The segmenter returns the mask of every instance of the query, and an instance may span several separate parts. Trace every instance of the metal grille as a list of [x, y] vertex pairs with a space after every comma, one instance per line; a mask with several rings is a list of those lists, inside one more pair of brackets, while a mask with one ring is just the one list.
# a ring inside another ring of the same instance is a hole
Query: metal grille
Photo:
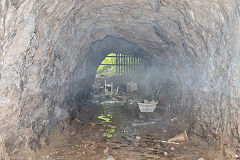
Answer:
[[140, 57], [131, 55], [117, 54], [113, 56], [105, 56], [108, 57], [115, 57], [116, 59], [116, 60], [115, 64], [100, 64], [103, 65], [107, 65], [116, 66], [116, 74], [123, 75], [138, 75], [142, 73], [146, 68], [146, 62]]

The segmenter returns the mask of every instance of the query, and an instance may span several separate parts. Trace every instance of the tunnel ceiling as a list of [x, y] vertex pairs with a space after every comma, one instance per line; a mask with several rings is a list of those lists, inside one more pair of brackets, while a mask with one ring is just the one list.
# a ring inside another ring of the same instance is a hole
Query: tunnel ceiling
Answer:
[[[182, 85], [183, 94], [182, 105], [195, 118], [197, 131], [202, 132], [211, 138], [212, 133], [223, 133], [223, 143], [228, 142], [227, 138], [235, 136], [229, 144], [235, 144], [239, 134], [238, 130], [240, 122], [236, 115], [239, 111], [240, 83], [239, 28], [239, 0], [223, 0], [219, 1], [213, 0], [138, 0], [134, 1], [124, 0], [84, 0], [80, 1], [74, 0], [67, 1], [61, 0], [2, 0], [0, 8], [0, 43], [1, 47], [0, 56], [0, 105], [1, 109], [0, 118], [0, 141], [7, 143], [13, 136], [17, 140], [11, 143], [22, 143], [28, 148], [34, 142], [44, 145], [41, 139], [49, 136], [46, 128], [68, 117], [70, 112], [79, 107], [75, 100], [80, 100], [87, 91], [85, 85], [88, 80], [86, 67], [87, 58], [91, 53], [91, 45], [108, 37], [113, 37], [127, 41], [154, 57], [156, 61], [163, 62], [167, 60], [171, 69], [175, 72]], [[118, 44], [112, 43], [101, 45], [101, 49], [110, 48]], [[4, 144], [0, 149], [0, 155], [6, 155]], [[93, 57], [98, 57], [101, 53], [93, 52]], [[207, 126], [208, 122], [212, 122], [211, 127]], [[235, 132], [233, 136], [229, 131]]]

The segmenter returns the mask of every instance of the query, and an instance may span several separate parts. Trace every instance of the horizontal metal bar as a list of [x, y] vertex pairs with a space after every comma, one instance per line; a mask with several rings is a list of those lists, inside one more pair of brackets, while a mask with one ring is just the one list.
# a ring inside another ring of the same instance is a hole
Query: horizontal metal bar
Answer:
[[[122, 66], [127, 65], [125, 66], [130, 65], [144, 65], [142, 64], [119, 64]], [[120, 65], [118, 64], [99, 64], [102, 65]]]
[[[128, 57], [135, 58], [133, 57], [137, 58], [141, 58], [140, 57], [134, 56], [130, 56], [126, 55], [126, 57]], [[116, 56], [104, 56], [107, 57], [118, 57]], [[117, 56], [120, 57], [124, 57], [122, 56]]]

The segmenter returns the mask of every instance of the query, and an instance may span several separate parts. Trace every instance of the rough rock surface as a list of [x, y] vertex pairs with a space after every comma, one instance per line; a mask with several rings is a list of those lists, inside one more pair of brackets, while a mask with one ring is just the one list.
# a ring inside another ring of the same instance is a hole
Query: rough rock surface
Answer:
[[[93, 65], [99, 64], [104, 57], [105, 51], [125, 51], [126, 44], [135, 52], [152, 55], [157, 62], [170, 66], [162, 69], [168, 69], [166, 77], [177, 82], [182, 93], [181, 103], [184, 111], [194, 121], [193, 130], [204, 136], [224, 151], [228, 148], [235, 147], [235, 153], [237, 151], [240, 128], [239, 110], [240, 104], [240, 49], [239, 0], [137, 0], [133, 1], [125, 0], [79, 0], [2, 0], [0, 7], [0, 103], [1, 110], [0, 117], [0, 157], [11, 157], [15, 155], [23, 155], [48, 145], [50, 141], [49, 136], [53, 127], [61, 127], [61, 122], [76, 113], [89, 95], [92, 79], [95, 73]], [[108, 44], [104, 41], [110, 38], [119, 45]], [[99, 42], [98, 50], [93, 48]]]

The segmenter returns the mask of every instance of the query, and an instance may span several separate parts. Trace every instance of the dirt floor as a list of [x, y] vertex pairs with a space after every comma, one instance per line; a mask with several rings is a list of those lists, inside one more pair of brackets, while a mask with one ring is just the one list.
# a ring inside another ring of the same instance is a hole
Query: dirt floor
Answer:
[[[56, 132], [52, 138], [50, 145], [39, 153], [39, 159], [60, 160], [167, 160], [218, 160], [223, 159], [217, 156], [217, 152], [210, 150], [206, 142], [192, 133], [188, 131], [189, 127], [189, 123], [182, 123], [173, 108], [177, 108], [177, 106], [173, 107], [173, 100], [162, 91], [164, 93], [156, 96], [159, 98], [155, 101], [159, 102], [156, 109], [151, 113], [141, 113], [137, 103], [143, 100], [139, 93], [137, 91], [133, 93], [127, 93], [126, 86], [121, 86], [122, 81], [120, 78], [116, 78], [115, 82], [119, 81], [119, 91], [116, 95], [116, 88], [113, 96], [109, 97], [105, 96], [103, 87], [104, 81], [100, 79], [95, 86], [95, 95], [88, 105], [82, 107], [78, 117], [65, 126], [63, 132]], [[186, 130], [189, 141], [185, 142], [175, 142], [169, 143], [168, 140], [173, 137], [185, 131]]]
[[[166, 142], [168, 139], [184, 131], [187, 127], [187, 125], [179, 125], [177, 118], [166, 111], [158, 107], [153, 113], [142, 113], [140, 112], [136, 103], [123, 101], [107, 101], [100, 104], [91, 104], [82, 108], [79, 118], [74, 120], [63, 132], [56, 135], [51, 144], [48, 148], [40, 153], [40, 159], [65, 160], [145, 160], [163, 160], [167, 159], [172, 160], [207, 160], [214, 159], [209, 157], [209, 145], [195, 135], [189, 135], [189, 142], [169, 143]], [[101, 120], [101, 116], [107, 118]]]

